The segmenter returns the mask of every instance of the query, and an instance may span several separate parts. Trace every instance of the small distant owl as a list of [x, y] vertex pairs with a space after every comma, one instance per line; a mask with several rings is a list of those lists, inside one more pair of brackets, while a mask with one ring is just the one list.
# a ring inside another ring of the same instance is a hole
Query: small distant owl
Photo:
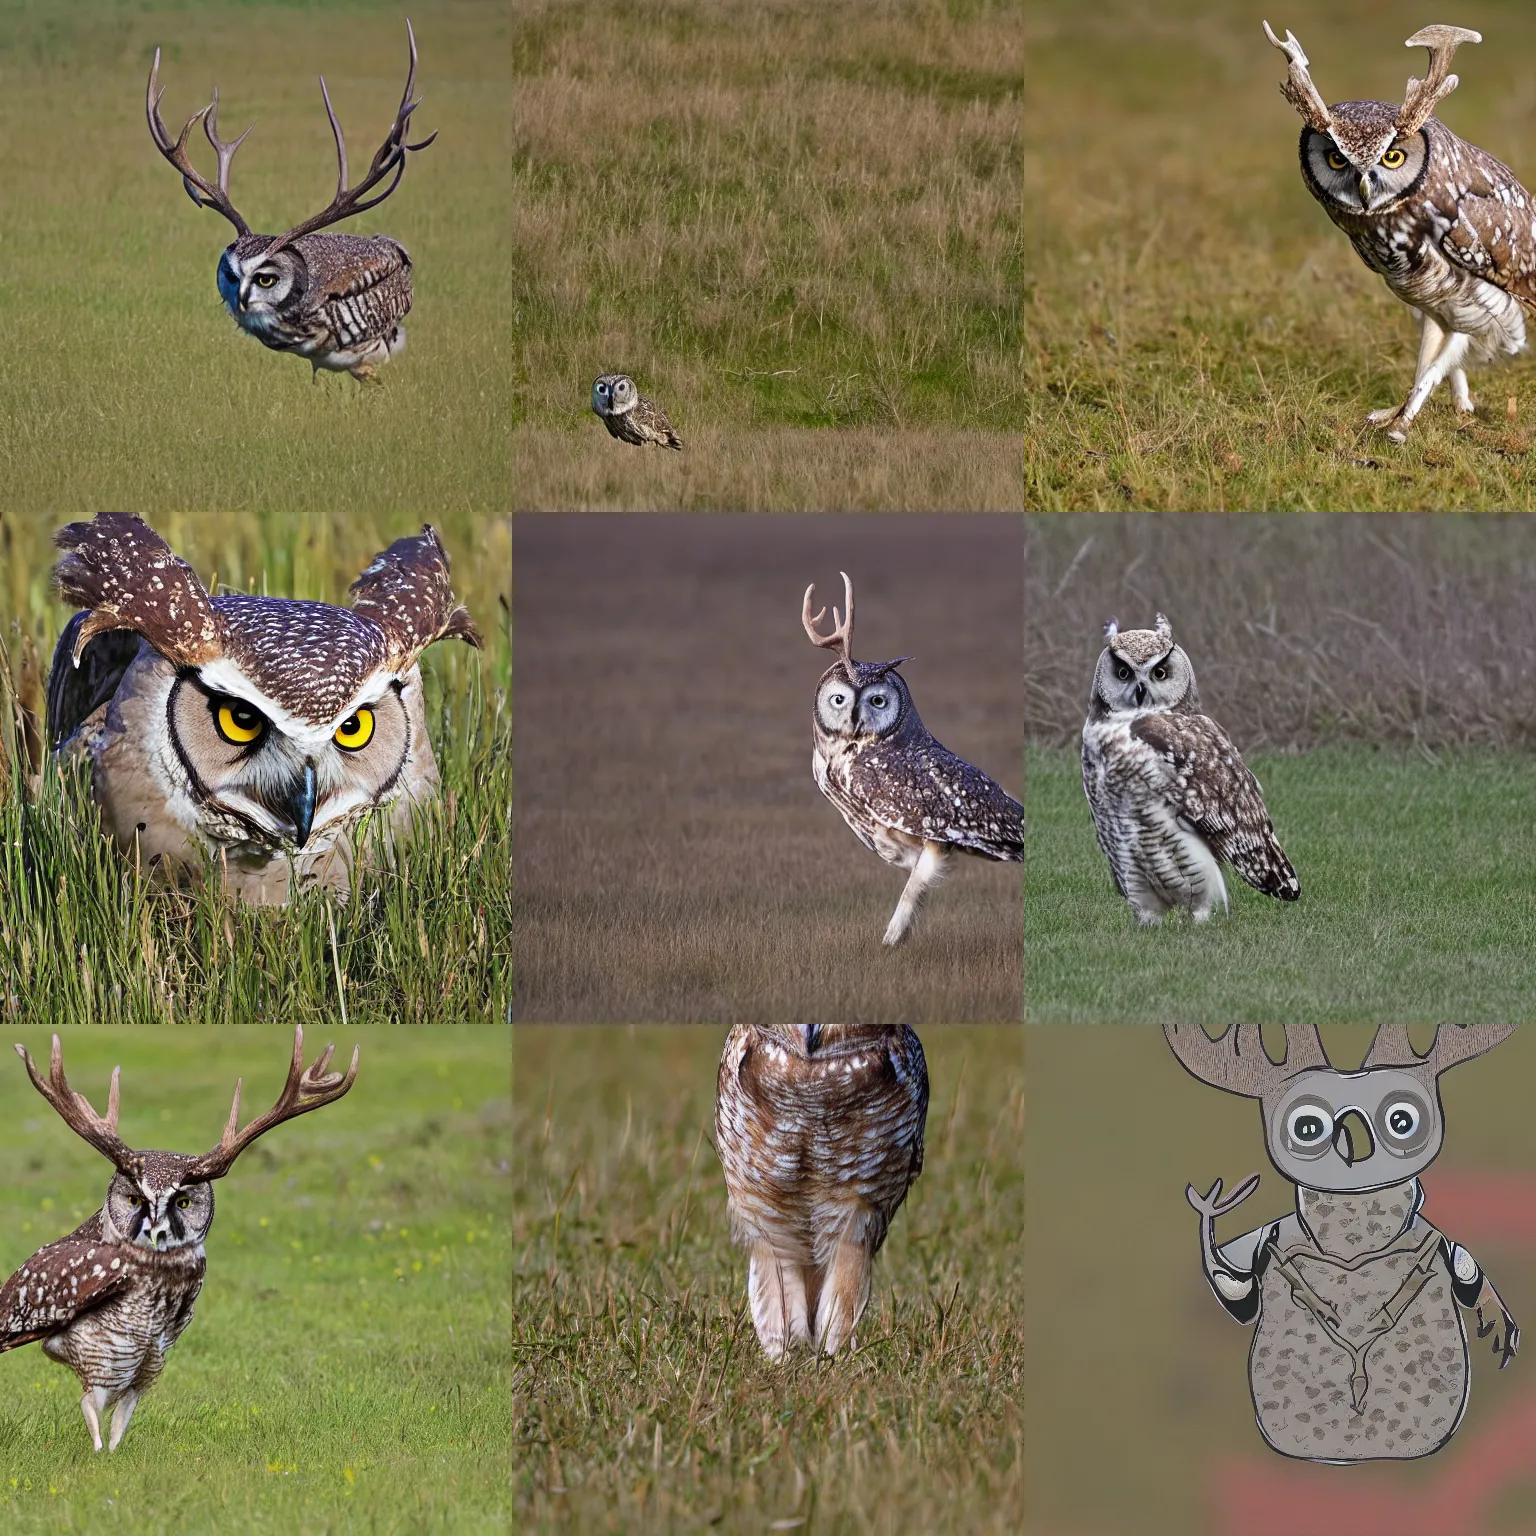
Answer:
[[995, 861], [1023, 860], [1023, 807], [985, 774], [949, 751], [926, 730], [898, 668], [909, 656], [875, 664], [852, 659], [853, 584], [842, 572], [847, 618], [833, 610], [834, 630], [823, 636], [816, 627], [826, 610], [811, 614], [814, 584], [806, 588], [801, 615], [806, 634], [818, 648], [841, 648], [841, 657], [819, 680], [813, 714], [813, 777], [861, 842], [886, 862], [912, 872], [883, 937], [884, 945], [896, 946], [909, 934], [924, 895], [945, 877], [955, 854], [964, 853]]
[[1536, 303], [1536, 203], [1504, 163], [1457, 136], [1431, 113], [1459, 82], [1448, 66], [1459, 43], [1482, 41], [1479, 32], [1444, 24], [1424, 27], [1405, 42], [1430, 53], [1426, 80], [1410, 79], [1402, 106], [1375, 101], [1346, 101], [1328, 107], [1310, 78], [1307, 59], [1293, 33], [1282, 42], [1264, 22], [1266, 36], [1289, 60], [1289, 79], [1280, 89], [1306, 122], [1300, 141], [1301, 171], [1309, 191], [1350, 239], [1357, 253], [1419, 317], [1421, 334], [1414, 386], [1402, 405], [1368, 413], [1393, 442], [1405, 442], [1406, 430], [1441, 381], [1449, 378], [1457, 412], [1474, 411], [1464, 364], [1519, 354], [1526, 346], [1525, 304]]
[[[218, 89], [210, 105], [192, 116], [174, 141], [161, 120], [157, 87], [160, 52], [157, 48], [147, 87], [146, 115], [154, 143], [182, 176], [185, 189], [198, 207], [211, 207], [232, 223], [238, 237], [222, 253], [217, 272], [219, 293], [237, 326], [271, 349], [295, 354], [311, 362], [314, 382], [320, 370], [344, 371], [363, 381], [405, 349], [403, 319], [411, 307], [411, 260], [402, 246], [390, 237], [314, 233], [382, 203], [400, 182], [408, 154], [426, 148], [437, 135], [413, 144], [405, 142], [408, 121], [420, 102], [411, 100], [417, 61], [416, 41], [407, 21], [410, 49], [408, 78], [397, 115], [362, 182], [349, 188], [346, 147], [322, 76], [321, 87], [339, 156], [337, 195], [325, 209], [278, 236], [254, 234], [229, 198], [228, 180], [234, 154], [251, 130], [230, 143], [217, 136]], [[211, 183], [193, 168], [186, 147], [191, 128], [200, 121], [217, 157], [216, 180]], [[392, 176], [384, 190], [372, 199], [364, 196]]]
[[48, 739], [63, 754], [84, 754], [105, 826], [123, 849], [164, 873], [200, 871], [205, 853], [213, 855], [229, 888], [251, 903], [284, 904], [294, 883], [348, 892], [354, 851], [350, 833], [371, 812], [383, 812], [388, 837], [408, 829], [415, 805], [434, 798], [439, 778], [427, 732], [418, 657], [434, 641], [452, 636], [478, 646], [479, 634], [451, 590], [447, 556], [431, 526], [379, 554], [351, 587], [352, 606], [241, 594], [209, 596], [192, 569], [144, 521], [126, 514], [109, 513], [58, 530], [57, 584], [64, 600], [81, 608], [60, 635], [48, 681]]
[[1258, 783], [1220, 726], [1201, 711], [1192, 665], [1183, 649], [1174, 643], [1168, 619], [1158, 613], [1155, 629], [1120, 631], [1112, 619], [1106, 627], [1107, 644], [1097, 662], [1082, 740], [1083, 781], [1100, 846], [1108, 858], [1114, 882], [1142, 924], [1157, 925], [1168, 911], [1184, 909], [1196, 923], [1208, 920], [1216, 903], [1229, 910], [1221, 863], [1227, 862], [1255, 889], [1286, 902], [1299, 899], [1299, 879], [1276, 838]]
[[76, 1230], [39, 1249], [0, 1289], [0, 1353], [40, 1340], [45, 1354], [74, 1370], [84, 1390], [80, 1405], [97, 1452], [103, 1449], [102, 1421], [110, 1414], [109, 1452], [118, 1448], [140, 1397], [159, 1377], [169, 1350], [190, 1323], [205, 1275], [205, 1244], [215, 1211], [211, 1182], [226, 1175], [246, 1146], [277, 1124], [340, 1099], [350, 1089], [359, 1069], [356, 1047], [347, 1074], [328, 1071], [333, 1049], [328, 1045], [308, 1070], [303, 1070], [302, 1028], [296, 1028], [288, 1081], [273, 1108], [238, 1131], [240, 1084], [219, 1146], [200, 1156], [130, 1148], [118, 1135], [119, 1071], [113, 1070], [106, 1117], [99, 1116], [65, 1080], [59, 1036], [53, 1035], [49, 1077], [42, 1078], [24, 1047], [15, 1046], [34, 1085], [69, 1127], [117, 1168], [102, 1208]]
[[930, 1087], [921, 1042], [909, 1027], [886, 1025], [740, 1025], [731, 1030], [719, 1065], [715, 1124], [717, 1148], [725, 1175], [732, 1234], [749, 1252], [749, 1302], [758, 1339], [769, 1358], [781, 1361], [793, 1345], [806, 1344], [831, 1355], [845, 1343], [857, 1349], [854, 1333], [869, 1298], [872, 1265], [898, 1209], [923, 1167], [923, 1140]]
[[601, 375], [594, 383], [592, 393], [592, 408], [614, 438], [638, 446], [650, 443], [680, 451], [683, 445], [664, 412], [649, 398], [640, 395], [632, 379], [622, 374]]

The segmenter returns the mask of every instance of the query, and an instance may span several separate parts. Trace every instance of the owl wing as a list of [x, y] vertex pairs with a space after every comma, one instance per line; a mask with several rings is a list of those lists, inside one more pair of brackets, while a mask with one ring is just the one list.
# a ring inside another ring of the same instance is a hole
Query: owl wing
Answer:
[[327, 275], [316, 291], [321, 302], [351, 298], [384, 284], [398, 275], [409, 271], [412, 264], [405, 250], [395, 242], [384, 237], [376, 237], [368, 242], [369, 248], [364, 252], [348, 251], [348, 259]]
[[1457, 139], [1457, 178], [1467, 189], [1443, 212], [1456, 220], [1440, 242], [1447, 260], [1525, 301], [1536, 304], [1536, 242], [1531, 235], [1536, 226], [1536, 203], [1507, 166], [1486, 152]]
[[140, 1265], [130, 1247], [81, 1236], [78, 1231], [41, 1248], [0, 1289], [0, 1353], [55, 1334], [86, 1312], [127, 1290], [137, 1277]]
[[55, 749], [71, 738], [92, 713], [115, 695], [122, 678], [138, 653], [140, 638], [136, 632], [121, 630], [103, 631], [88, 640], [77, 669], [71, 658], [79, 630], [90, 617], [86, 612], [76, 612], [61, 634], [54, 653], [47, 684], [46, 725], [49, 747]]
[[674, 450], [681, 450], [683, 445], [663, 410], [647, 397], [641, 397], [631, 415], [634, 419], [634, 424], [644, 436], [661, 445]]
[[881, 824], [916, 838], [941, 840], [977, 856], [1000, 861], [1020, 861], [1023, 857], [1024, 824], [1022, 807], [986, 774], [929, 737], [921, 747], [898, 750], [882, 744], [852, 760], [849, 770], [849, 790]]
[[1130, 734], [1157, 752], [1172, 768], [1176, 787], [1178, 811], [1251, 886], [1265, 894], [1287, 901], [1300, 897], [1299, 879], [1274, 834], [1260, 785], [1218, 724], [1204, 715], [1163, 713], [1143, 716], [1133, 722]]

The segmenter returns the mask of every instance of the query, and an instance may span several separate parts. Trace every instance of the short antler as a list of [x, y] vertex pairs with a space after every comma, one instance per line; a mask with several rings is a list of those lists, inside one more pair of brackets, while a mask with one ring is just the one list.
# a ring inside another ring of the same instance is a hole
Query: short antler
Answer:
[[243, 1080], [238, 1080], [229, 1117], [219, 1145], [193, 1162], [189, 1177], [210, 1180], [225, 1176], [244, 1148], [277, 1124], [330, 1103], [346, 1094], [358, 1072], [359, 1050], [356, 1046], [346, 1075], [328, 1070], [335, 1046], [329, 1044], [308, 1070], [303, 1070], [303, 1028], [296, 1025], [292, 1057], [286, 1084], [273, 1108], [250, 1122], [243, 1130], [237, 1130]]
[[1422, 1056], [1414, 1050], [1405, 1024], [1383, 1024], [1377, 1030], [1361, 1070], [1390, 1066], [1426, 1069], [1435, 1076], [1494, 1047], [1508, 1037], [1516, 1027], [1512, 1024], [1440, 1025], [1428, 1051]]
[[1285, 54], [1289, 62], [1289, 77], [1281, 86], [1282, 93], [1310, 126], [1319, 132], [1327, 132], [1333, 124], [1332, 113], [1310, 77], [1308, 60], [1298, 40], [1288, 29], [1283, 43], [1275, 34], [1266, 20], [1262, 25], [1270, 43]]
[[107, 1113], [104, 1118], [98, 1115], [83, 1096], [70, 1089], [63, 1070], [60, 1037], [55, 1033], [52, 1038], [49, 1078], [45, 1079], [39, 1074], [32, 1059], [24, 1046], [18, 1043], [14, 1048], [22, 1058], [33, 1084], [73, 1131], [111, 1161], [120, 1172], [132, 1176], [141, 1169], [141, 1159], [117, 1134], [120, 1082], [120, 1067], [115, 1067], [111, 1079]]
[[1464, 42], [1481, 43], [1481, 35], [1474, 30], [1436, 23], [1421, 29], [1406, 40], [1405, 47], [1425, 47], [1429, 53], [1428, 77], [1422, 80], [1410, 76], [1405, 99], [1394, 125], [1400, 136], [1416, 133], [1433, 112], [1440, 101], [1458, 86], [1458, 76], [1448, 73], [1451, 59], [1457, 47]]
[[[337, 194], [325, 209], [279, 236], [267, 249], [268, 256], [302, 236], [379, 205], [392, 194], [402, 178], [408, 154], [428, 147], [436, 139], [436, 132], [418, 143], [406, 143], [405, 134], [410, 118], [421, 102], [411, 99], [417, 66], [417, 47], [412, 27], [407, 19], [410, 56], [408, 75], [394, 122], [374, 156], [367, 174], [355, 187], [348, 187], [348, 159], [343, 133], [331, 103], [323, 75], [320, 80], [322, 92], [336, 145], [338, 160]], [[374, 198], [364, 197], [393, 172], [393, 181]]]
[[1233, 1025], [1214, 1040], [1198, 1025], [1165, 1024], [1165, 1035], [1180, 1063], [1194, 1076], [1211, 1085], [1239, 1095], [1260, 1098], [1287, 1079], [1305, 1069], [1330, 1065], [1315, 1024], [1287, 1024], [1285, 1028], [1287, 1048], [1284, 1060], [1275, 1064], [1264, 1049], [1260, 1025], [1248, 1023]]
[[807, 587], [803, 602], [802, 619], [806, 632], [814, 644], [823, 648], [840, 648], [843, 662], [852, 678], [857, 679], [857, 664], [851, 656], [851, 642], [854, 618], [854, 594], [851, 580], [846, 572], [840, 572], [845, 588], [846, 617], [840, 617], [837, 608], [833, 608], [834, 629], [828, 634], [821, 634], [816, 627], [825, 615], [825, 606], [812, 616], [811, 608], [814, 591], [814, 583]]
[[[212, 207], [229, 221], [240, 236], [250, 234], [249, 227], [229, 198], [228, 181], [234, 154], [252, 130], [248, 129], [233, 142], [221, 141], [217, 135], [218, 90], [214, 89], [211, 104], [189, 118], [177, 140], [172, 141], [160, 115], [159, 106], [165, 88], [157, 89], [161, 50], [157, 47], [148, 81], [146, 96], [146, 116], [153, 139], [163, 156], [182, 174], [184, 186], [189, 196], [200, 207]], [[192, 166], [186, 146], [192, 127], [200, 121], [217, 157], [216, 182], [210, 183]]]

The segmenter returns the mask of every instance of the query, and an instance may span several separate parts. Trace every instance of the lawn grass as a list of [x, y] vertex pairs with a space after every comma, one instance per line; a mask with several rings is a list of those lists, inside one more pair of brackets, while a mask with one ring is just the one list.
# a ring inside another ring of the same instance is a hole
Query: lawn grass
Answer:
[[[1366, 410], [1400, 403], [1411, 385], [1418, 333], [1412, 314], [1361, 261], [1306, 190], [1296, 161], [1301, 119], [1278, 92], [1287, 64], [1262, 35], [1259, 10], [1213, 0], [1112, 0], [1089, 8], [1063, 0], [1035, 0], [1024, 13], [1030, 94], [1025, 119], [1026, 248], [1024, 447], [1027, 504], [1039, 508], [1530, 509], [1536, 502], [1530, 421], [1536, 407], [1531, 360], [1472, 374], [1477, 420], [1460, 429], [1443, 391], [1429, 403], [1401, 448], [1365, 423]], [[1457, 56], [1461, 85], [1438, 114], [1453, 130], [1496, 155], [1529, 184], [1536, 175], [1536, 142], [1523, 66], [1536, 46], [1536, 12], [1519, 0], [1488, 0], [1475, 15], [1486, 42]], [[1400, 103], [1410, 70], [1422, 74], [1423, 54], [1401, 45], [1417, 23], [1392, 8], [1294, 0], [1270, 24], [1299, 36], [1324, 99], [1376, 98]], [[1512, 396], [1520, 417], [1505, 417]]]
[[[514, 8], [513, 47], [514, 484], [518, 507], [1020, 507], [1018, 437], [1021, 286], [1022, 10], [1017, 0], [876, 6], [796, 0], [673, 0], [662, 6], [615, 7], [597, 0], [531, 0]], [[686, 446], [682, 455], [642, 453], [610, 439], [589, 410], [592, 379], [618, 369], [665, 406]]]
[[[343, 1029], [336, 1025], [307, 1035], [307, 1056], [331, 1039], [341, 1060], [361, 1044], [359, 1076], [345, 1099], [267, 1134], [217, 1187], [207, 1277], [194, 1317], [114, 1455], [92, 1453], [74, 1376], [30, 1345], [0, 1357], [0, 1522], [8, 1532], [503, 1532], [508, 1528], [507, 1221], [509, 1033], [485, 1028]], [[216, 1144], [236, 1077], [244, 1075], [246, 1116], [267, 1108], [281, 1088], [292, 1038], [285, 1026], [215, 1030], [88, 1030], [65, 1035], [65, 1064], [72, 1086], [102, 1108], [111, 1066], [122, 1064], [122, 1129], [129, 1142], [197, 1152]], [[7, 1275], [42, 1244], [70, 1230], [99, 1206], [112, 1170], [43, 1103], [10, 1053], [0, 1072], [0, 1142], [9, 1172], [0, 1195], [0, 1264]], [[46, 1064], [47, 1031], [14, 1032]]]
[[[457, 643], [434, 645], [422, 657], [427, 717], [442, 780], [440, 801], [423, 810], [411, 839], [358, 883], [348, 903], [310, 893], [285, 910], [234, 905], [216, 884], [174, 892], [140, 877], [103, 833], [80, 776], [20, 751], [11, 704], [40, 713], [43, 678], [68, 610], [49, 593], [54, 518], [0, 514], [0, 544], [6, 555], [0, 592], [0, 708], [7, 723], [0, 738], [0, 1015], [49, 1022], [324, 1020], [475, 1021], [508, 1017], [511, 991], [509, 529], [506, 520], [451, 512], [437, 524], [453, 564], [455, 590], [477, 620], [486, 644], [478, 653]], [[155, 526], [204, 578], [232, 588], [343, 602], [349, 582], [391, 539], [416, 531], [420, 519], [409, 517], [199, 514], [155, 517]], [[41, 746], [35, 714], [30, 745]]]
[[[11, 157], [0, 190], [0, 225], [7, 238], [0, 301], [0, 505], [83, 513], [111, 507], [147, 513], [207, 508], [300, 511], [367, 508], [439, 520], [447, 508], [498, 513], [506, 509], [509, 405], [506, 304], [508, 7], [486, 0], [438, 0], [414, 13], [419, 50], [417, 134], [439, 130], [438, 142], [416, 157], [391, 201], [343, 228], [395, 236], [413, 257], [409, 348], [367, 389], [346, 376], [324, 376], [315, 388], [301, 360], [272, 352], [237, 331], [216, 296], [215, 265], [233, 230], [219, 215], [194, 208], [150, 139], [144, 116], [146, 81], [155, 46], [162, 45], [163, 116], [174, 132], [220, 86], [220, 126], [230, 138], [260, 119], [233, 167], [233, 200], [257, 231], [281, 231], [324, 206], [334, 191], [335, 151], [315, 76], [323, 70], [347, 138], [354, 175], [367, 165], [399, 103], [408, 57], [401, 7], [381, 0], [335, 0], [295, 6], [275, 0], [127, 6], [108, 0], [25, 0], [7, 6], [0, 38], [0, 131], [28, 151]], [[207, 171], [213, 155], [197, 134], [193, 160]]]
[[1530, 934], [1536, 921], [1529, 828], [1536, 813], [1536, 773], [1528, 757], [1514, 753], [1447, 752], [1435, 757], [1361, 747], [1329, 747], [1295, 755], [1249, 754], [1278, 834], [1301, 879], [1302, 897], [1295, 905], [1265, 898], [1228, 873], [1231, 915], [1198, 927], [1181, 920], [1142, 930], [1112, 884], [1106, 860], [1096, 844], [1075, 750], [1031, 748], [1026, 760], [1027, 853], [1025, 871], [1026, 1011], [1031, 1022], [1293, 1021], [1492, 1020], [1531, 1018], [1536, 1002]]
[[857, 1355], [771, 1366], [761, 1354], [746, 1313], [744, 1256], [729, 1241], [722, 1179], [710, 1142], [716, 1067], [725, 1032], [717, 1028], [516, 1027], [513, 1303], [514, 1498], [518, 1528], [526, 1532], [789, 1529], [876, 1532], [1018, 1532], [1022, 1521], [1023, 1344], [1019, 1238], [1023, 1227], [1023, 1030], [937, 1026], [923, 1033], [932, 1086], [925, 1165], [878, 1259]]

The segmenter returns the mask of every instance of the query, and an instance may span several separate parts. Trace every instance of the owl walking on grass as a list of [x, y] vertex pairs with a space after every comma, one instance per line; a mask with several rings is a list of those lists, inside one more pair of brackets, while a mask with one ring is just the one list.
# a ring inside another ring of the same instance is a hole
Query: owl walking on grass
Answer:
[[666, 415], [655, 402], [641, 395], [632, 379], [622, 373], [599, 376], [592, 388], [592, 408], [614, 438], [639, 447], [649, 443], [680, 451], [683, 445]]

